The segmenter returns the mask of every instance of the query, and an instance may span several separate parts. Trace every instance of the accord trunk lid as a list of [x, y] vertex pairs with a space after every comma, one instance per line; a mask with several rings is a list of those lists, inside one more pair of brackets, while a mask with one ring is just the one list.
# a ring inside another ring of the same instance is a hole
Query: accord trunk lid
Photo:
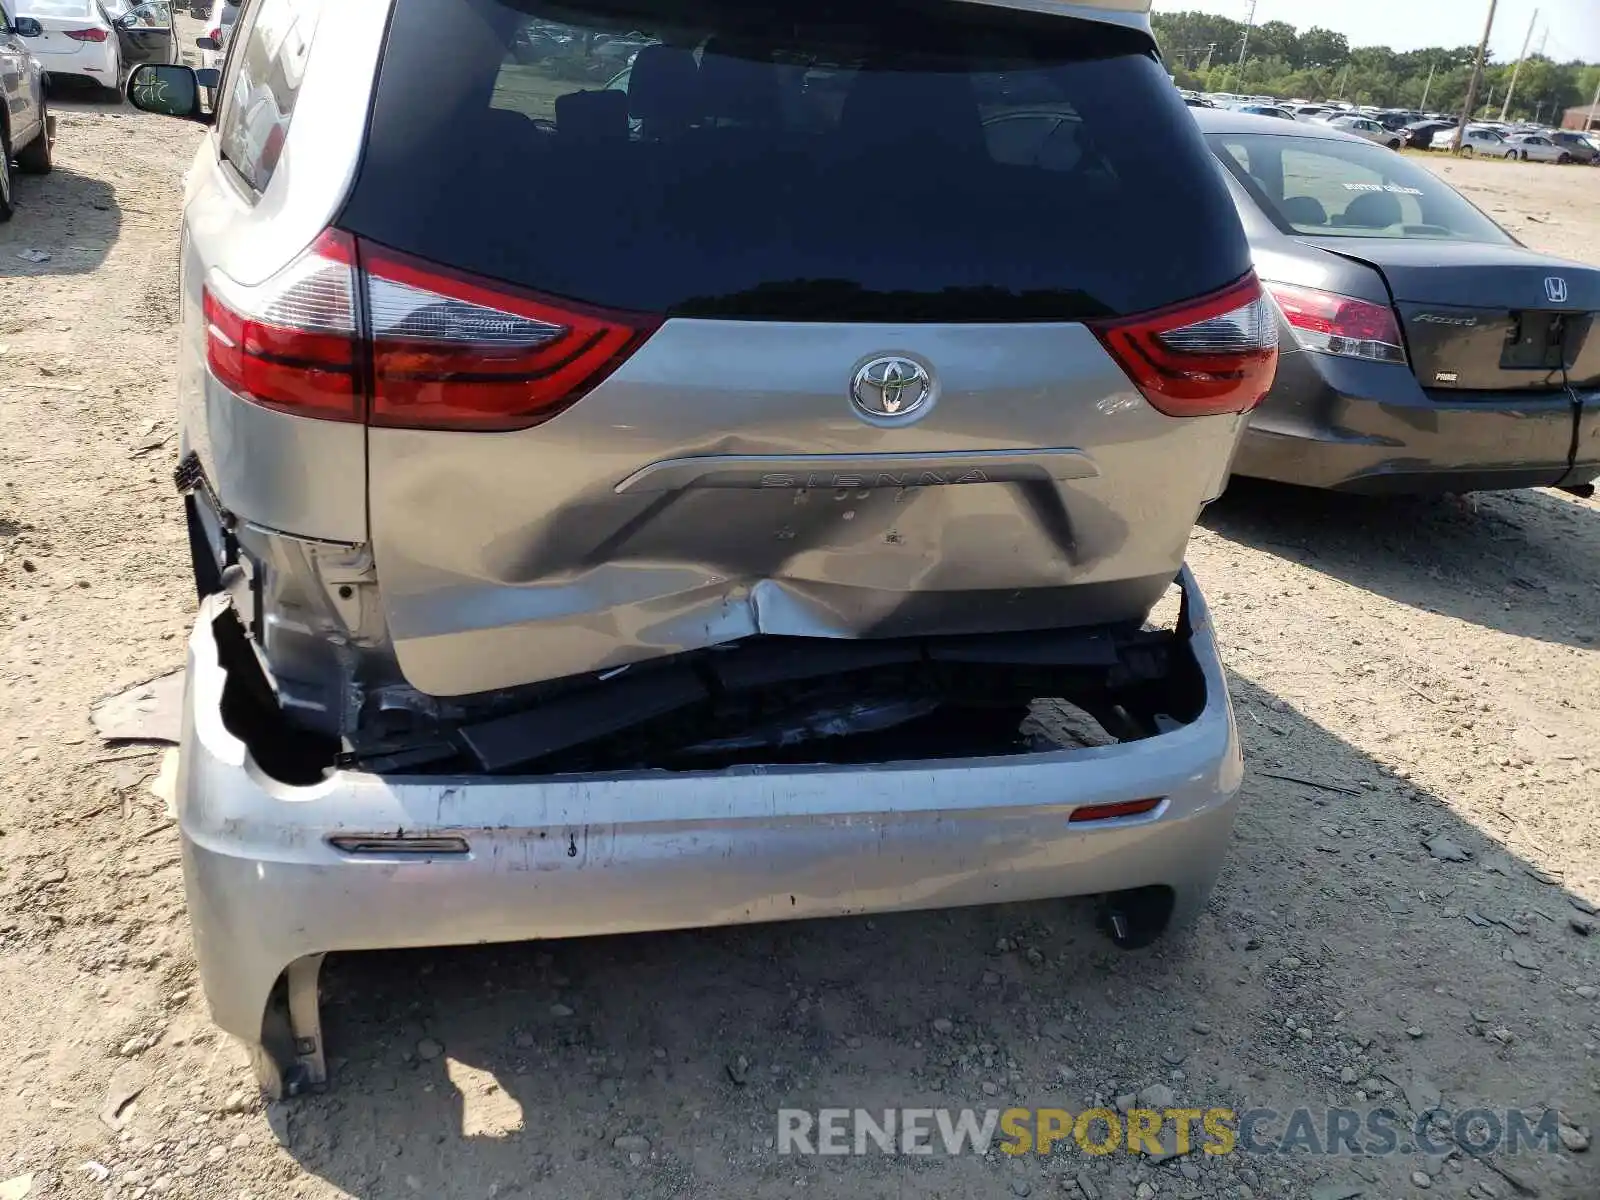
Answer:
[[1411, 239], [1307, 238], [1309, 242], [1372, 266], [1382, 274], [1394, 297], [1404, 327], [1413, 368], [1425, 388], [1465, 392], [1560, 391], [1571, 385], [1587, 386], [1600, 376], [1600, 332], [1593, 331], [1594, 315], [1600, 311], [1600, 269], [1545, 256], [1517, 245]]

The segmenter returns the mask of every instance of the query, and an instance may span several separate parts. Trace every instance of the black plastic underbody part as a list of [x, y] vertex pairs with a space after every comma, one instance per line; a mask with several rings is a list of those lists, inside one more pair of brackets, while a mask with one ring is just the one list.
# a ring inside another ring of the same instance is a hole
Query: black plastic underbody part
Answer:
[[385, 773], [469, 772], [550, 774], [610, 770], [708, 771], [741, 764], [858, 763], [1025, 753], [1049, 747], [1023, 728], [1038, 706], [1062, 698], [1088, 711], [1120, 741], [1151, 737], [1195, 718], [1205, 704], [1205, 681], [1189, 647], [1186, 607], [1175, 630], [1107, 629], [856, 642], [764, 637], [657, 661], [487, 699], [484, 706], [445, 720], [390, 712], [357, 732], [338, 765]]
[[459, 729], [458, 735], [482, 771], [496, 773], [523, 766], [584, 743], [596, 741], [704, 701], [709, 693], [699, 677], [687, 667], [677, 666], [610, 681], [557, 702]]

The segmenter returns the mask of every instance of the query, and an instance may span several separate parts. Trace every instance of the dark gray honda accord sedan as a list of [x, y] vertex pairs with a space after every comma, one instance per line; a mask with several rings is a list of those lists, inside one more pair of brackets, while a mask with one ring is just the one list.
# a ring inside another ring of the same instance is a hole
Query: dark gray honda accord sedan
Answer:
[[1600, 477], [1600, 271], [1525, 248], [1434, 173], [1386, 148], [1318, 124], [1296, 124], [1220, 110], [1194, 110], [1192, 115], [1221, 163], [1251, 242], [1256, 269], [1280, 308], [1280, 363], [1275, 386], [1250, 420], [1233, 473], [1310, 486], [1376, 493], [1420, 493], [1555, 485], [1578, 488]]

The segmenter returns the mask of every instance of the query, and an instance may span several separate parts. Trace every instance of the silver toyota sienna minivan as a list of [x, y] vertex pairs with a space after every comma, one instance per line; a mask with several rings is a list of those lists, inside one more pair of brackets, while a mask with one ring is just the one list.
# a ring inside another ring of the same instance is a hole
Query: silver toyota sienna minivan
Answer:
[[250, 1044], [264, 1087], [281, 1095], [325, 1080], [316, 983], [326, 952], [578, 935], [1068, 896], [1096, 897], [1107, 934], [1124, 946], [1142, 945], [1202, 907], [1229, 839], [1242, 770], [1226, 687], [1203, 601], [1182, 561], [1197, 512], [1222, 489], [1242, 422], [1273, 380], [1278, 335], [1223, 180], [1155, 53], [1144, 0], [366, 0], [246, 0], [220, 78], [179, 66], [141, 67], [129, 84], [135, 105], [210, 126], [189, 176], [182, 232], [181, 463], [201, 609], [191, 641], [178, 802], [188, 898], [203, 983], [217, 1024]]

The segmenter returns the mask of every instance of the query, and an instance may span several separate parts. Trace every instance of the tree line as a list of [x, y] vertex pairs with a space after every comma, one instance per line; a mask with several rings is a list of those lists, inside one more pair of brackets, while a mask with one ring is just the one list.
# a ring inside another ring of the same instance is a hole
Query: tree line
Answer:
[[[1179, 86], [1202, 91], [1299, 97], [1312, 101], [1336, 99], [1388, 107], [1423, 108], [1458, 113], [1466, 101], [1477, 46], [1437, 47], [1401, 53], [1384, 46], [1351, 48], [1345, 35], [1315, 26], [1302, 33], [1284, 21], [1267, 22], [1250, 30], [1246, 46], [1244, 22], [1198, 12], [1153, 13], [1152, 20], [1164, 57]], [[1590, 103], [1600, 79], [1600, 64], [1559, 63], [1541, 54], [1531, 54], [1519, 72], [1508, 116], [1559, 124], [1564, 109]], [[1494, 63], [1491, 56], [1480, 91], [1478, 117], [1498, 116], [1512, 76], [1513, 63]]]

